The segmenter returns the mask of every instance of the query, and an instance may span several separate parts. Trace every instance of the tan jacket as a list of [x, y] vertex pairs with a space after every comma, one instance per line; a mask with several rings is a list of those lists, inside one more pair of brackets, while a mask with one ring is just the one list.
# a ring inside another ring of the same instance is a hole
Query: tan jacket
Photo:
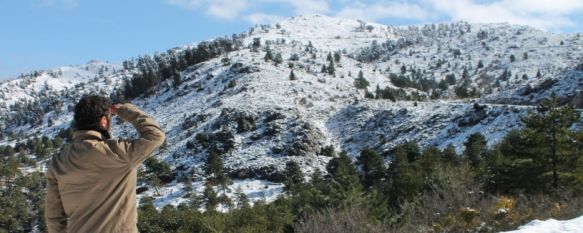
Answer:
[[165, 135], [156, 122], [134, 106], [130, 104], [125, 104], [116, 112], [120, 118], [131, 123], [139, 131], [140, 138], [132, 140], [126, 140], [110, 139], [103, 141], [99, 132], [91, 130], [77, 131], [73, 132], [73, 142], [63, 150], [60, 154], [53, 157], [48, 164], [46, 201], [45, 212], [46, 223], [49, 233], [65, 232], [74, 233], [95, 233], [137, 232], [137, 215], [136, 192], [137, 166], [148, 157], [158, 147], [165, 141]]

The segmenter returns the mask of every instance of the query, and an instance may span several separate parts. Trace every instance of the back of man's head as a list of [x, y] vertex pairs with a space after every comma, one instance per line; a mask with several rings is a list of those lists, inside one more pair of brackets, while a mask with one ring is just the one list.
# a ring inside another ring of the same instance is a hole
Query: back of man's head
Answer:
[[82, 97], [75, 107], [74, 118], [74, 123], [73, 127], [79, 130], [90, 130], [98, 128], [98, 123], [101, 117], [108, 116], [111, 103], [107, 98], [101, 96], [93, 95], [87, 95]]

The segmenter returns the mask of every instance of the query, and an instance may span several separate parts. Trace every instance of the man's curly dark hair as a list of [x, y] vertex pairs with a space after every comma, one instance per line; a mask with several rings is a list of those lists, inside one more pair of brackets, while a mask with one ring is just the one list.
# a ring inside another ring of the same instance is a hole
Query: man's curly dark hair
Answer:
[[109, 99], [102, 96], [94, 95], [87, 95], [82, 97], [75, 107], [73, 127], [79, 130], [92, 130], [99, 129], [98, 123], [100, 118], [109, 114], [109, 109], [112, 105]]

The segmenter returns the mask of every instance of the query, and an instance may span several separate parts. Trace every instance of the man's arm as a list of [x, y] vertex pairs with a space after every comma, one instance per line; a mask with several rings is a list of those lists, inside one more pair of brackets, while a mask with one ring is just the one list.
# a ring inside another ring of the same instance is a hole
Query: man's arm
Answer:
[[46, 187], [47, 187], [45, 199], [45, 216], [46, 224], [49, 233], [61, 233], [67, 231], [67, 217], [64, 210], [58, 188], [58, 185], [49, 165], [47, 172], [46, 179]]
[[155, 121], [133, 105], [129, 104], [125, 104], [123, 105], [115, 105], [112, 112], [124, 120], [130, 122], [137, 130], [140, 136], [138, 139], [130, 140], [131, 141], [117, 140], [110, 141], [107, 143], [115, 143], [115, 145], [109, 145], [114, 147], [114, 152], [121, 156], [124, 159], [130, 162], [132, 167], [139, 165], [142, 162], [158, 147], [165, 141], [165, 135], [156, 121]]

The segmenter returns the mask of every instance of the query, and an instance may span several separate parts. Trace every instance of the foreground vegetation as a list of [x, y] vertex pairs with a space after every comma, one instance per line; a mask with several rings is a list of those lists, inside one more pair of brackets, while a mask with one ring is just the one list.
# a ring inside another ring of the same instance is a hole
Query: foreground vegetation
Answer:
[[[158, 212], [149, 199], [144, 200], [140, 207], [139, 227], [141, 232], [495, 232], [513, 229], [534, 219], [571, 218], [582, 215], [583, 200], [580, 194], [583, 187], [583, 175], [580, 157], [583, 147], [583, 131], [578, 128], [580, 116], [569, 106], [560, 106], [557, 98], [553, 97], [542, 102], [538, 109], [524, 119], [525, 129], [510, 132], [499, 144], [487, 147], [485, 137], [478, 133], [468, 136], [463, 154], [457, 154], [455, 148], [451, 145], [441, 150], [435, 147], [427, 147], [422, 150], [414, 141], [398, 146], [384, 157], [372, 149], [365, 148], [354, 162], [343, 152], [337, 154], [329, 148], [326, 153], [334, 157], [327, 166], [325, 171], [316, 171], [307, 182], [298, 164], [291, 162], [286, 165], [285, 193], [272, 203], [257, 202], [251, 206], [244, 194], [239, 193], [234, 201], [219, 195], [209, 186], [227, 182], [224, 177], [209, 168], [215, 167], [222, 172], [217, 154], [212, 152], [207, 165], [208, 187], [202, 195], [190, 194], [193, 202], [177, 206], [167, 206]], [[230, 211], [224, 212], [216, 211], [218, 205]], [[389, 167], [384, 163], [387, 158], [391, 161]]]
[[[207, 175], [207, 188], [202, 194], [189, 191], [186, 196], [191, 200], [178, 206], [166, 206], [159, 211], [154, 207], [152, 199], [143, 197], [139, 209], [139, 232], [443, 232], [495, 232], [513, 229], [534, 219], [560, 218], [565, 219], [583, 215], [583, 168], [580, 156], [583, 152], [583, 131], [580, 126], [579, 115], [570, 106], [560, 106], [557, 97], [543, 101], [539, 107], [524, 119], [525, 129], [511, 131], [499, 144], [487, 146], [485, 137], [478, 133], [470, 135], [465, 142], [465, 150], [459, 155], [451, 144], [443, 149], [430, 146], [422, 149], [414, 142], [398, 145], [393, 151], [381, 154], [371, 148], [365, 148], [354, 161], [344, 152], [336, 153], [333, 148], [326, 148], [325, 153], [333, 157], [324, 171], [316, 171], [305, 179], [298, 164], [291, 162], [286, 165], [285, 193], [269, 204], [263, 201], [251, 203], [239, 189], [234, 200], [220, 194], [228, 180], [222, 169], [221, 155], [213, 152], [209, 157], [205, 171]], [[51, 150], [57, 151], [62, 141], [44, 138], [34, 140], [12, 147], [0, 147], [2, 154], [0, 204], [0, 232], [29, 232], [37, 228], [42, 232], [44, 228], [43, 218], [44, 180], [42, 173], [22, 174], [18, 168], [24, 164], [34, 166], [35, 162], [28, 154], [47, 156]], [[155, 187], [175, 179], [166, 163], [148, 160], [144, 174]], [[225, 211], [217, 211], [217, 206]]]

